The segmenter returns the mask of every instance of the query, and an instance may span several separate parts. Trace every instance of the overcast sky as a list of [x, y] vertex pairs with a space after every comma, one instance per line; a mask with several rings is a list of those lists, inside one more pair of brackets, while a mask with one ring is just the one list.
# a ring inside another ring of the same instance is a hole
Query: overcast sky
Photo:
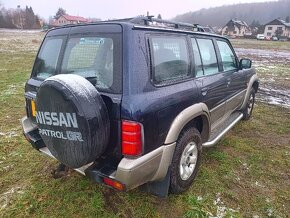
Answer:
[[105, 0], [101, 1], [95, 0], [0, 0], [0, 2], [6, 8], [16, 8], [19, 4], [23, 9], [27, 5], [32, 7], [35, 13], [47, 19], [50, 15], [54, 15], [59, 7], [63, 8], [71, 15], [77, 15], [85, 17], [89, 17], [100, 18], [104, 20], [110, 18], [121, 18], [130, 17], [138, 15], [145, 15], [147, 11], [156, 16], [160, 13], [164, 19], [170, 19], [177, 15], [191, 11], [195, 11], [199, 9], [232, 4], [252, 2], [262, 2], [266, 0]]

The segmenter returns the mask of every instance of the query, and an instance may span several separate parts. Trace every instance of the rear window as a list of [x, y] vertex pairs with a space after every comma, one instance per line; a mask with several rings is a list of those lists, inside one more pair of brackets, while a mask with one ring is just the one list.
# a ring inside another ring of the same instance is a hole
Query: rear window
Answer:
[[112, 38], [94, 37], [75, 37], [69, 39], [67, 43], [62, 64], [61, 71], [63, 73], [71, 73], [79, 75], [88, 78], [96, 78], [96, 85], [101, 88], [106, 89], [110, 88], [113, 83], [113, 58], [114, 44]]
[[121, 38], [120, 34], [82, 35], [78, 34], [76, 35], [71, 35], [69, 38], [65, 37], [47, 37], [42, 45], [33, 70], [34, 76], [35, 78], [43, 80], [51, 76], [58, 74], [76, 74], [85, 77], [90, 81], [98, 88], [102, 90], [115, 93], [119, 93], [121, 89]]

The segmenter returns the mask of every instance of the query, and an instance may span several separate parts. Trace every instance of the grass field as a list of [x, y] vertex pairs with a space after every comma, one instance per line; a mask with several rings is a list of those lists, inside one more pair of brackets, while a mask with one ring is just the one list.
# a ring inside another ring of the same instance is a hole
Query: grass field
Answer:
[[265, 49], [269, 50], [286, 51], [290, 51], [290, 41], [283, 42], [281, 41], [269, 41], [265, 40], [247, 39], [231, 39], [231, 43], [232, 42], [234, 47], [246, 48], [250, 49], [254, 48], [255, 49]]
[[207, 217], [211, 216], [224, 217], [287, 217], [290, 213], [290, 110], [265, 104], [259, 102], [250, 121], [240, 123], [223, 138], [215, 147], [203, 150], [202, 166], [196, 180], [189, 190], [181, 195], [171, 195], [166, 199], [160, 199], [136, 189], [127, 193], [117, 192], [105, 186], [93, 184], [86, 178], [71, 170], [67, 176], [60, 179], [53, 179], [51, 172], [57, 165], [56, 161], [48, 158], [35, 151], [22, 135], [20, 124], [20, 119], [25, 115], [24, 104], [24, 83], [28, 79], [37, 49], [43, 36], [41, 33], [4, 33], [0, 31], [0, 217], [13, 217], [17, 216], [36, 217], [137, 217]]

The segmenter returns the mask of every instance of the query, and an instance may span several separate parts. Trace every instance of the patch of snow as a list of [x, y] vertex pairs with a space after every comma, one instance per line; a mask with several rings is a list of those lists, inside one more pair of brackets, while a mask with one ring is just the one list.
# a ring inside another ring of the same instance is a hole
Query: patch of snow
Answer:
[[19, 136], [16, 131], [10, 131], [12, 132], [8, 132], [7, 135], [8, 138]]
[[267, 213], [268, 217], [272, 217], [273, 215], [273, 209], [272, 208], [268, 208], [267, 211]]
[[238, 56], [248, 56], [250, 55], [257, 56], [264, 59], [270, 59], [274, 57], [276, 58], [290, 60], [290, 54], [289, 52], [279, 51], [268, 50], [256, 49], [237, 48], [236, 48], [235, 51], [237, 52]]
[[13, 187], [9, 190], [1, 194], [0, 195], [0, 210], [2, 210], [7, 207], [9, 203], [10, 203], [12, 199], [15, 195], [19, 195], [24, 193], [23, 188], [19, 186], [15, 186], [17, 187]]
[[284, 89], [279, 89], [274, 87], [267, 84], [261, 84], [261, 86], [257, 95], [257, 100], [270, 104], [280, 106], [287, 108], [290, 108], [290, 90]]
[[13, 165], [9, 165], [1, 168], [4, 170], [2, 171], [6, 172], [11, 171], [9, 170], [13, 169]]
[[197, 197], [197, 201], [202, 201], [203, 199], [203, 197], [199, 196]]
[[[216, 209], [216, 216], [214, 218], [221, 218], [226, 217], [228, 216], [228, 212], [233, 213], [237, 212], [239, 210], [235, 210], [231, 208], [228, 208], [221, 199], [221, 193], [217, 193], [216, 196], [216, 198], [213, 203], [217, 208]], [[212, 218], [214, 217], [210, 217]]]
[[11, 132], [3, 133], [5, 132], [0, 132], [0, 136], [6, 136], [4, 137], [9, 138], [19, 136], [19, 134], [15, 131], [9, 131]]
[[243, 163], [242, 166], [243, 164], [244, 169], [249, 170], [249, 168], [247, 164], [248, 163]]
[[265, 186], [261, 185], [257, 180], [255, 183], [255, 186], [265, 188]]

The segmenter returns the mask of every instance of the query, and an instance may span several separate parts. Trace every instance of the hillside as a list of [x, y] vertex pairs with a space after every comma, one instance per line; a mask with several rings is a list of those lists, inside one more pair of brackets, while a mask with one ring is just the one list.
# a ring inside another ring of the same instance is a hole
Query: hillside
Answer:
[[171, 20], [177, 21], [193, 23], [198, 23], [202, 25], [206, 25], [222, 27], [231, 19], [236, 19], [245, 21], [250, 25], [253, 21], [257, 22], [257, 20], [260, 24], [264, 24], [276, 18], [284, 19], [288, 16], [290, 16], [290, 0], [280, 0], [278, 1], [267, 2], [257, 3], [246, 3], [240, 4], [228, 5], [206, 9], [202, 9], [198, 11], [194, 12], [189, 12], [175, 17]]

